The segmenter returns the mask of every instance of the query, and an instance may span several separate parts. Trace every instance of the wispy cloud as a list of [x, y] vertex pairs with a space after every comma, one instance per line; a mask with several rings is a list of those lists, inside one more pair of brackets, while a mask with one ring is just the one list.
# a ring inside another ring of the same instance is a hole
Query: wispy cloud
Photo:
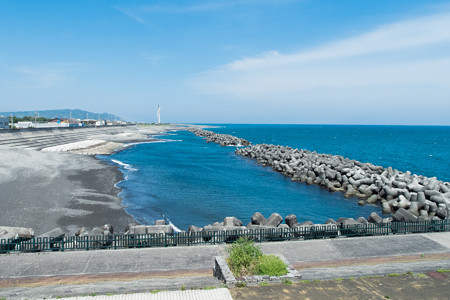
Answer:
[[149, 61], [153, 64], [156, 64], [162, 60], [166, 58], [164, 56], [156, 55], [150, 55], [143, 53], [141, 54], [145, 60]]
[[60, 65], [51, 65], [29, 66], [19, 66], [11, 70], [15, 73], [15, 77], [13, 80], [14, 84], [26, 87], [33, 88], [50, 88], [62, 85], [74, 80], [74, 78], [72, 74], [74, 65], [68, 64], [64, 64]]
[[142, 24], [146, 23], [145, 22], [143, 18], [137, 15], [137, 13], [135, 9], [133, 9], [121, 7], [116, 6], [115, 9], [116, 9], [123, 13], [132, 19]]
[[170, 3], [145, 5], [136, 7], [120, 7], [116, 6], [115, 8], [125, 14], [129, 17], [140, 23], [145, 23], [145, 16], [152, 13], [175, 14], [207, 13], [231, 8], [239, 6], [272, 5], [279, 5], [288, 4], [300, 1], [301, 0], [246, 0], [212, 1], [205, 1], [186, 1], [185, 4], [174, 4]]
[[381, 26], [367, 33], [333, 42], [313, 49], [290, 54], [283, 54], [276, 51], [267, 52], [259, 56], [238, 60], [204, 72], [191, 79], [189, 83], [198, 90], [208, 93], [231, 94], [238, 97], [255, 98], [270, 94], [278, 94], [322, 88], [336, 88], [419, 83], [447, 84], [443, 78], [450, 78], [450, 30], [450, 13], [442, 13]]
[[236, 61], [224, 67], [231, 70], [243, 70], [285, 64], [309, 62], [327, 59], [334, 59], [378, 53], [388, 51], [398, 50], [441, 42], [450, 42], [450, 13], [438, 15], [429, 16], [413, 20], [405, 21], [379, 27], [378, 29], [365, 34], [332, 43], [318, 48], [303, 52], [292, 54], [282, 55], [276, 51], [270, 52], [258, 58], [250, 58]]

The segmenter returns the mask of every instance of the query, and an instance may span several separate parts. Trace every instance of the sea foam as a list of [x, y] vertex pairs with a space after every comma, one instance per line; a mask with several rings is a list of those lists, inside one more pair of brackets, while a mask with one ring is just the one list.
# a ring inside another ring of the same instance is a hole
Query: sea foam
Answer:
[[124, 163], [120, 161], [115, 159], [111, 159], [111, 161], [121, 166], [125, 169], [129, 171], [138, 171], [138, 169], [133, 167], [132, 165]]

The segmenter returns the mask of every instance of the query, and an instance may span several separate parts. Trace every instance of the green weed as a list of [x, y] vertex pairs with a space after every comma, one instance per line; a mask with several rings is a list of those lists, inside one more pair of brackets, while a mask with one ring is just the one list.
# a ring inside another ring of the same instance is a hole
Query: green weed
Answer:
[[268, 286], [270, 284], [267, 282], [262, 282], [258, 285], [262, 287], [264, 286]]
[[287, 266], [281, 259], [274, 255], [264, 255], [259, 258], [258, 270], [258, 274], [262, 275], [277, 276], [281, 276], [287, 274]]
[[287, 285], [291, 285], [294, 283], [292, 281], [286, 278], [283, 278], [282, 281], [283, 284]]
[[414, 275], [413, 272], [409, 271], [408, 271], [402, 274], [406, 275]]
[[302, 280], [299, 282], [304, 283], [308, 283], [311, 281], [309, 280]]
[[227, 262], [232, 272], [236, 277], [241, 276], [252, 275], [257, 273], [258, 267], [257, 261], [263, 254], [259, 247], [255, 246], [254, 242], [245, 237], [240, 237], [237, 241], [232, 244], [228, 249], [229, 257], [227, 258]]
[[241, 237], [227, 249], [229, 256], [226, 261], [232, 272], [236, 277], [250, 275], [260, 275], [279, 276], [287, 274], [287, 265], [276, 256], [274, 255], [264, 255], [259, 247], [255, 246], [254, 242], [245, 237]]
[[446, 269], [437, 269], [436, 271], [439, 273], [443, 273], [450, 272], [450, 270]]

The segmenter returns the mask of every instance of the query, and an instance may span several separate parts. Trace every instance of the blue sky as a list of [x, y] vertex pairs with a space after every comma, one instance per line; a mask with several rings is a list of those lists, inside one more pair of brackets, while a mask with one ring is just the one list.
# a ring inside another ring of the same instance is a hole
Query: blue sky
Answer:
[[450, 1], [384, 0], [320, 0], [136, 1], [82, 0], [78, 1], [38, 1], [0, 0], [0, 111], [71, 108], [113, 113], [133, 121], [155, 121], [157, 104], [162, 106], [162, 122], [219, 123], [371, 124], [415, 124], [450, 125]]

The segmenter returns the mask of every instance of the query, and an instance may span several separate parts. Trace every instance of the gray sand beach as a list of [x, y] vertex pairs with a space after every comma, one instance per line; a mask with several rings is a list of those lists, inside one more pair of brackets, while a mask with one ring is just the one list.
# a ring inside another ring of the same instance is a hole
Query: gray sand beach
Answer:
[[[85, 140], [101, 140], [105, 142], [95, 146], [66, 152], [50, 151], [41, 151], [46, 145], [40, 143], [38, 147], [26, 141], [37, 140], [46, 133], [36, 132], [0, 133], [0, 196], [0, 226], [15, 226], [30, 227], [34, 229], [36, 236], [60, 226], [67, 234], [73, 234], [78, 228], [83, 226], [89, 228], [100, 226], [108, 223], [113, 225], [116, 232], [122, 232], [126, 225], [135, 221], [125, 211], [121, 205], [121, 199], [118, 195], [120, 189], [116, 188], [115, 184], [124, 178], [118, 168], [96, 158], [94, 154], [106, 154], [125, 148], [127, 143], [144, 142], [152, 141], [149, 136], [165, 131], [180, 128], [175, 126], [154, 126], [140, 127], [135, 126], [112, 129], [79, 129], [81, 143]], [[8, 139], [16, 139], [20, 136], [24, 142], [8, 143]], [[64, 131], [58, 131], [50, 136], [67, 135]], [[55, 141], [50, 138], [49, 145], [55, 147]], [[82, 137], [85, 131], [87, 137]], [[56, 145], [63, 144], [57, 141]]]

